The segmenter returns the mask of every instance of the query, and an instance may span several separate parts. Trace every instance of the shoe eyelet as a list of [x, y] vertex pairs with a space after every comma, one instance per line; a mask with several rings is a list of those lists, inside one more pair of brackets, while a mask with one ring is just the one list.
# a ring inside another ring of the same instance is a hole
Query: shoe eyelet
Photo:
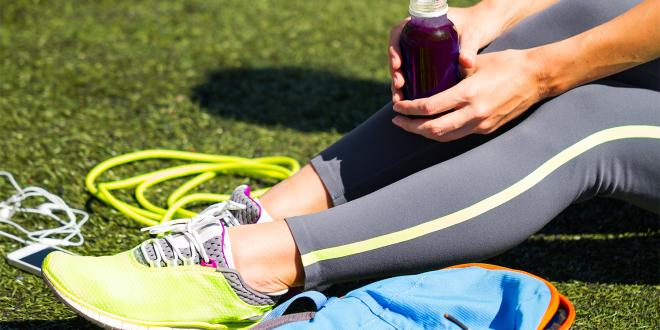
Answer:
[[217, 263], [215, 259], [210, 258], [208, 263], [203, 260], [200, 261], [200, 265], [206, 267], [215, 268], [213, 269], [217, 268]]

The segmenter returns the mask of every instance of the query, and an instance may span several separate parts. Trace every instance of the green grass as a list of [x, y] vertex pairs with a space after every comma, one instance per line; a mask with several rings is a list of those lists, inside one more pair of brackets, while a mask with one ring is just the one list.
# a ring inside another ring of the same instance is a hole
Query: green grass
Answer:
[[[406, 1], [222, 1], [91, 1], [46, 1], [0, 0], [0, 169], [13, 172], [22, 184], [37, 184], [63, 196], [75, 206], [87, 208], [91, 213], [90, 223], [83, 228], [87, 243], [75, 252], [97, 255], [127, 250], [147, 237], [138, 231], [139, 226], [85, 194], [82, 178], [93, 165], [111, 156], [148, 148], [167, 148], [255, 157], [276, 154], [290, 155], [303, 162], [369, 116], [389, 99], [385, 49], [389, 27], [406, 14]], [[550, 279], [575, 302], [578, 313], [576, 329], [656, 329], [660, 326], [659, 241], [658, 217], [623, 203], [602, 199], [571, 207], [536, 236], [492, 262], [527, 270]], [[10, 267], [3, 258], [0, 262], [0, 329], [92, 328], [54, 299], [40, 279]], [[214, 183], [214, 189], [229, 191], [242, 178], [223, 178]], [[0, 256], [20, 247], [0, 237]], [[9, 192], [7, 185], [0, 185], [0, 197]]]

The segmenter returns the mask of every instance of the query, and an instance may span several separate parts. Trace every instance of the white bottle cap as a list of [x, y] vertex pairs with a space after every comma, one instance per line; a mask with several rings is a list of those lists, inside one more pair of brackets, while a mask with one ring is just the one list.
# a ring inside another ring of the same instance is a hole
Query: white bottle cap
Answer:
[[448, 10], [447, 0], [410, 0], [409, 12], [412, 16], [425, 18], [436, 17], [441, 16], [447, 14]]

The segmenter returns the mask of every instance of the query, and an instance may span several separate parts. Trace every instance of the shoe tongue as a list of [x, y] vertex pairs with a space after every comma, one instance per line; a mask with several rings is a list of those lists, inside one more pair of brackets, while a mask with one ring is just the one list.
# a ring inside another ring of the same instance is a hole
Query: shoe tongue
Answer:
[[[218, 267], [227, 268], [227, 264], [223, 252], [223, 236], [225, 228], [219, 223], [214, 224], [210, 224], [197, 231], [201, 241], [204, 242], [203, 247], [209, 258], [214, 260]], [[178, 248], [182, 255], [188, 258], [192, 255], [188, 241], [183, 234], [171, 234], [174, 247], [169, 244], [165, 239], [157, 239], [155, 243], [160, 245], [165, 253], [165, 259], [172, 260], [176, 257], [173, 248]], [[146, 255], [144, 255], [139, 248], [135, 249], [135, 253], [138, 260], [144, 264], [148, 265], [147, 260], [156, 260], [157, 258], [153, 243], [145, 245]], [[199, 264], [203, 261], [197, 252], [193, 263]], [[165, 261], [161, 261], [162, 266], [166, 265]], [[178, 259], [178, 263], [181, 265], [182, 261]]]
[[238, 220], [240, 224], [252, 224], [256, 223], [259, 219], [261, 214], [261, 207], [256, 200], [251, 197], [251, 188], [247, 185], [241, 185], [234, 190], [230, 199], [235, 202], [245, 205], [246, 209], [231, 211], [234, 216]]

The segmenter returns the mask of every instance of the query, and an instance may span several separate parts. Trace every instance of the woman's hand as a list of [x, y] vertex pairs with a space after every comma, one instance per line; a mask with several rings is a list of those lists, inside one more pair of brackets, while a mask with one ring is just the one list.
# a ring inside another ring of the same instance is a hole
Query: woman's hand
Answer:
[[531, 106], [545, 97], [547, 92], [541, 81], [541, 72], [531, 52], [524, 50], [509, 50], [500, 52], [478, 55], [473, 74], [462, 81], [454, 87], [430, 97], [413, 100], [395, 101], [394, 110], [402, 114], [427, 116], [441, 115], [435, 118], [410, 118], [403, 116], [396, 116], [392, 122], [407, 131], [435, 140], [444, 142], [454, 140], [470, 134], [488, 134], [521, 114]]
[[[476, 65], [476, 59], [478, 50], [486, 45], [496, 38], [502, 31], [503, 24], [501, 19], [487, 11], [476, 6], [467, 8], [450, 8], [448, 16], [454, 24], [455, 28], [459, 35], [460, 48], [459, 63], [465, 76], [472, 74]], [[400, 53], [399, 44], [400, 35], [403, 28], [410, 18], [406, 18], [392, 28], [389, 40], [389, 61], [392, 80], [391, 87], [393, 103], [404, 99], [401, 89], [405, 83], [403, 73], [401, 69], [402, 62]]]

